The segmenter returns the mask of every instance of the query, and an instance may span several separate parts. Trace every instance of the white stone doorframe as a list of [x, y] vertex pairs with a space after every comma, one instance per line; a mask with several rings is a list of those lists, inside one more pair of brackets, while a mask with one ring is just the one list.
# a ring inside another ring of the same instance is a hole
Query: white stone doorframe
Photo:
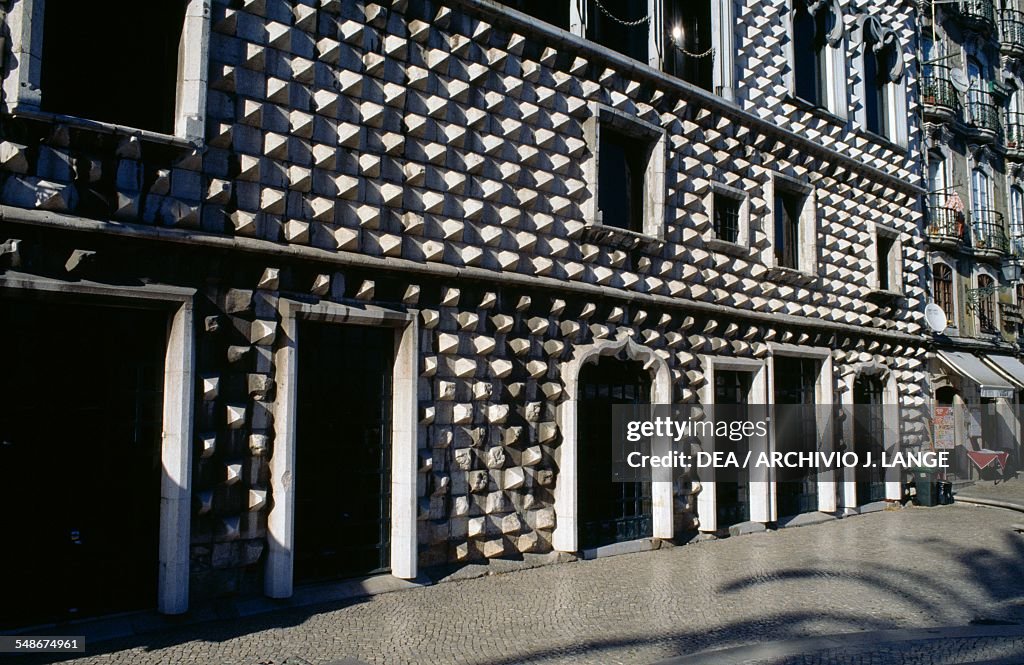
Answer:
[[[815, 388], [815, 402], [817, 407], [832, 405], [834, 396], [833, 365], [831, 350], [826, 347], [811, 347], [771, 342], [769, 346], [772, 359], [779, 356], [811, 358], [821, 361]], [[818, 474], [818, 512], [833, 513], [837, 511], [837, 496], [834, 472], [830, 470], [821, 470]], [[819, 416], [817, 424], [818, 435], [823, 445], [823, 452], [827, 453], [834, 450], [834, 428], [830, 418], [826, 423]], [[770, 513], [771, 521], [778, 521], [777, 484], [773, 471], [770, 483]], [[774, 405], [775, 378], [774, 362], [770, 363], [768, 393]], [[770, 428], [769, 450], [775, 451], [775, 441], [774, 428]]]
[[[900, 439], [900, 421], [898, 383], [893, 372], [885, 365], [873, 362], [855, 364], [852, 372], [844, 376], [843, 380], [846, 385], [841, 398], [843, 406], [852, 416], [854, 404], [854, 384], [861, 375], [875, 375], [883, 382], [883, 405], [885, 418], [894, 417], [896, 422], [885, 423], [883, 438], [884, 449], [889, 452], [898, 446]], [[847, 467], [843, 472], [843, 477], [839, 494], [840, 505], [844, 512], [849, 514], [856, 513], [857, 504], [856, 471]], [[902, 483], [899, 477], [899, 469], [886, 469], [886, 500], [900, 500], [902, 496]], [[853, 419], [848, 417], [844, 423], [843, 439], [851, 444], [854, 440]]]
[[193, 303], [196, 291], [192, 289], [150, 284], [139, 287], [113, 286], [83, 281], [67, 282], [9, 272], [0, 277], [0, 293], [45, 296], [64, 301], [89, 304], [122, 306], [129, 304], [165, 310], [169, 313], [164, 368], [161, 452], [162, 472], [160, 494], [157, 610], [164, 614], [182, 614], [188, 610], [189, 588], [191, 493], [195, 359], [194, 347], [195, 343]]
[[[554, 495], [556, 520], [556, 527], [553, 534], [553, 550], [567, 552], [578, 552], [578, 406], [579, 374], [585, 364], [596, 362], [602, 356], [613, 356], [624, 350], [628, 360], [641, 362], [652, 378], [651, 404], [670, 404], [672, 396], [671, 374], [667, 363], [650, 348], [637, 344], [630, 336], [624, 335], [615, 339], [603, 340], [576, 348], [571, 358], [562, 365], [561, 372], [565, 385], [567, 398], [559, 405], [558, 418], [562, 439], [557, 453], [558, 473]], [[655, 538], [670, 539], [674, 536], [673, 513], [673, 483], [669, 481], [652, 482], [652, 502], [653, 534]]]
[[[702, 356], [706, 382], [700, 391], [701, 403], [714, 406], [715, 373], [720, 370], [748, 372], [753, 376], [748, 397], [748, 405], [768, 405], [768, 380], [767, 363], [763, 360], [736, 358], [719, 358], [711, 356]], [[749, 470], [749, 483], [750, 521], [766, 523], [771, 521], [771, 485], [765, 469], [755, 466]], [[702, 480], [697, 500], [697, 510], [701, 532], [713, 532], [717, 530], [717, 501], [715, 481], [712, 474], [711, 480]], [[750, 449], [754, 460], [759, 453], [768, 451], [769, 439], [762, 437], [750, 437]]]
[[302, 480], [294, 478], [296, 443], [297, 351], [300, 340], [297, 333], [298, 319], [394, 329], [395, 349], [392, 382], [391, 544], [390, 549], [391, 575], [404, 579], [414, 579], [417, 574], [416, 497], [417, 446], [418, 327], [415, 310], [403, 312], [372, 306], [351, 306], [329, 302], [307, 303], [282, 298], [279, 305], [282, 334], [275, 355], [277, 394], [274, 407], [275, 439], [270, 462], [272, 507], [268, 517], [268, 555], [266, 565], [264, 591], [271, 598], [287, 598], [293, 594], [295, 483]]

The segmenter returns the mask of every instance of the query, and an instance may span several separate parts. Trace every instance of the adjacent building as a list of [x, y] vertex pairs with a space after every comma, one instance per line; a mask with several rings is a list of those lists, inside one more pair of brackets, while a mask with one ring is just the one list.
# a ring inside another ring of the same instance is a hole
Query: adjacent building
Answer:
[[1012, 450], [1012, 467], [1018, 467], [1020, 389], [1024, 388], [1024, 367], [1018, 358], [1024, 292], [1020, 264], [1024, 247], [1024, 184], [1021, 168], [1024, 161], [1022, 98], [1024, 94], [1024, 14], [1014, 1], [996, 4], [987, 0], [946, 3], [934, 2], [921, 16], [921, 93], [927, 170], [927, 228], [932, 301], [943, 310], [935, 329], [931, 369], [931, 390], [945, 434], [936, 444], [955, 448], [956, 474], [963, 478], [979, 472], [968, 456], [971, 450]]
[[[493, 2], [489, 0], [255, 0], [167, 2], [166, 15], [138, 22], [134, 3], [14, 0], [6, 4], [0, 191], [2, 325], [9, 355], [4, 374], [0, 488], [5, 520], [24, 525], [1, 581], [17, 603], [4, 609], [4, 626], [145, 607], [176, 614], [213, 597], [242, 593], [289, 597], [297, 584], [378, 573], [413, 579], [424, 566], [555, 551], [598, 555], [750, 524], [779, 524], [805, 513], [853, 514], [903, 497], [898, 477], [862, 480], [830, 471], [780, 483], [771, 477], [720, 484], [698, 475], [646, 484], [611, 483], [608, 408], [615, 404], [928, 404], [928, 358], [923, 314], [937, 249], [924, 236], [921, 120], [916, 3], [774, 0]], [[821, 449], [885, 445], [923, 433], [890, 427], [856, 438], [850, 422], [805, 422], [808, 445]], [[1004, 154], [993, 135], [983, 149], [1001, 164]], [[775, 446], [771, 436], [742, 444], [755, 451]]]

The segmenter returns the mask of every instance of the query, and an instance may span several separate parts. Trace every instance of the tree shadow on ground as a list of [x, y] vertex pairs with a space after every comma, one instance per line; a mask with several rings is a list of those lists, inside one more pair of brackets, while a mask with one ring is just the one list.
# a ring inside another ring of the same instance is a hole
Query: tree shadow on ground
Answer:
[[[1024, 537], [1014, 533], [1003, 534], [1003, 550], [957, 542], [954, 536], [901, 536], [909, 556], [920, 556], [925, 549], [952, 575], [936, 575], [902, 566], [899, 561], [870, 563], [860, 566], [856, 560], [846, 561], [846, 569], [829, 559], [813, 566], [772, 569], [770, 573], [752, 572], [713, 588], [713, 602], [728, 602], [754, 589], [760, 597], [783, 598], [794, 582], [821, 580], [819, 606], [813, 610], [773, 610], [752, 605], [749, 616], [708, 629], [687, 628], [687, 615], [666, 618], [671, 624], [659, 630], [655, 626], [623, 635], [610, 630], [607, 638], [574, 641], [570, 632], [563, 639], [540, 638], [548, 644], [532, 648], [527, 641], [515, 656], [455, 656], [466, 645], [452, 642], [452, 661], [475, 665], [508, 665], [557, 661], [570, 662], [582, 656], [607, 662], [629, 662], [631, 647], [648, 652], [655, 646], [665, 658], [768, 641], [805, 638], [822, 634], [822, 626], [837, 627], [831, 633], [899, 628], [890, 616], [877, 616], [836, 606], [831, 595], [853, 586], [881, 604], [918, 608], [929, 616], [928, 625], [962, 625], [966, 615], [972, 623], [1024, 623], [1024, 563]], [[154, 652], [191, 641], [218, 643], [264, 631], [292, 628], [319, 614], [347, 609], [372, 601], [372, 596], [275, 611], [243, 618], [208, 621], [90, 645], [90, 658], [134, 648]], [[22, 660], [26, 665], [72, 659], [77, 656], [60, 657], [29, 657]], [[586, 600], [582, 602], [587, 621], [593, 618], [595, 608]], [[359, 657], [357, 653], [337, 653], [336, 658]], [[437, 640], [445, 640], [445, 627], [440, 625]], [[487, 639], [480, 639], [474, 648], [486, 649]], [[447, 662], [442, 659], [424, 657], [423, 662]], [[344, 632], [344, 617], [340, 617], [339, 635]], [[514, 625], [514, 615], [500, 619]], [[908, 621], [907, 625], [922, 626], [920, 621]], [[545, 593], [542, 588], [528, 593]], [[695, 613], [707, 609], [695, 606]]]

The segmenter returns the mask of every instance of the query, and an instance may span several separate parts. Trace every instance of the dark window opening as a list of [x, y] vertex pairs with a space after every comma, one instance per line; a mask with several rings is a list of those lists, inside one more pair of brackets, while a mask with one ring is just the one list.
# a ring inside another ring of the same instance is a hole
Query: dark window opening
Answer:
[[933, 273], [933, 292], [934, 302], [943, 309], [949, 319], [953, 311], [953, 275], [952, 270], [949, 266], [942, 264], [936, 264]]
[[499, 0], [501, 4], [549, 24], [567, 31], [570, 29], [570, 7], [569, 0], [550, 0], [543, 2], [536, 0]]
[[876, 263], [876, 267], [878, 278], [878, 289], [888, 291], [893, 285], [891, 275], [895, 258], [894, 251], [896, 245], [895, 238], [882, 235], [878, 235], [876, 243], [877, 250]]
[[139, 3], [134, 0], [107, 0], [101, 4], [69, 0], [47, 0], [45, 4], [41, 78], [42, 110], [50, 112], [117, 124], [173, 135], [178, 72], [179, 45], [185, 14], [186, 0], [170, 0], [146, 4], [144, 21], [139, 12]]
[[598, 188], [602, 224], [640, 233], [644, 231], [644, 210], [645, 178], [650, 146], [645, 140], [619, 132], [603, 124], [600, 129]]
[[978, 277], [978, 287], [977, 312], [980, 332], [987, 334], [993, 334], [997, 332], [995, 317], [995, 295], [994, 280], [985, 274]]
[[805, 3], [798, 0], [795, 4], [793, 23], [794, 91], [797, 97], [819, 106], [825, 105], [827, 101], [827, 86], [826, 39], [828, 14], [824, 8], [811, 15]]
[[866, 46], [870, 50], [865, 56], [864, 76], [865, 86], [865, 98], [864, 102], [866, 118], [866, 130], [879, 135], [888, 136], [887, 86], [888, 81], [884, 74], [884, 64], [878, 54], [870, 52], [871, 46]]
[[[635, 22], [647, 16], [647, 4], [628, 0], [600, 0], [600, 7], [595, 0], [587, 0], [587, 17], [586, 38], [601, 45], [639, 61], [646, 63], [648, 59], [648, 22], [644, 21], [634, 25]], [[539, 2], [542, 0], [530, 0]]]
[[793, 269], [799, 269], [799, 262], [800, 214], [803, 202], [803, 195], [783, 191], [776, 194], [774, 204], [774, 252], [776, 265], [782, 267]]
[[666, 6], [666, 49], [664, 67], [666, 72], [709, 91], [713, 91], [713, 66], [715, 58], [713, 43], [710, 0], [699, 0], [695, 1], [675, 0]]
[[740, 220], [740, 201], [736, 199], [716, 192], [714, 196], [714, 217], [713, 224], [716, 238], [727, 242], [735, 243], [739, 242]]

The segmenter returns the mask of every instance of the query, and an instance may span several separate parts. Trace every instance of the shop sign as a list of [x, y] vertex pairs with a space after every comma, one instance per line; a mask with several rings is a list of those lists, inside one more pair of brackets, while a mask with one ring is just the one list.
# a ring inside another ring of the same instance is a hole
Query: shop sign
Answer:
[[947, 406], [935, 407], [934, 422], [934, 444], [936, 449], [953, 449], [955, 446], [955, 412], [953, 407]]

